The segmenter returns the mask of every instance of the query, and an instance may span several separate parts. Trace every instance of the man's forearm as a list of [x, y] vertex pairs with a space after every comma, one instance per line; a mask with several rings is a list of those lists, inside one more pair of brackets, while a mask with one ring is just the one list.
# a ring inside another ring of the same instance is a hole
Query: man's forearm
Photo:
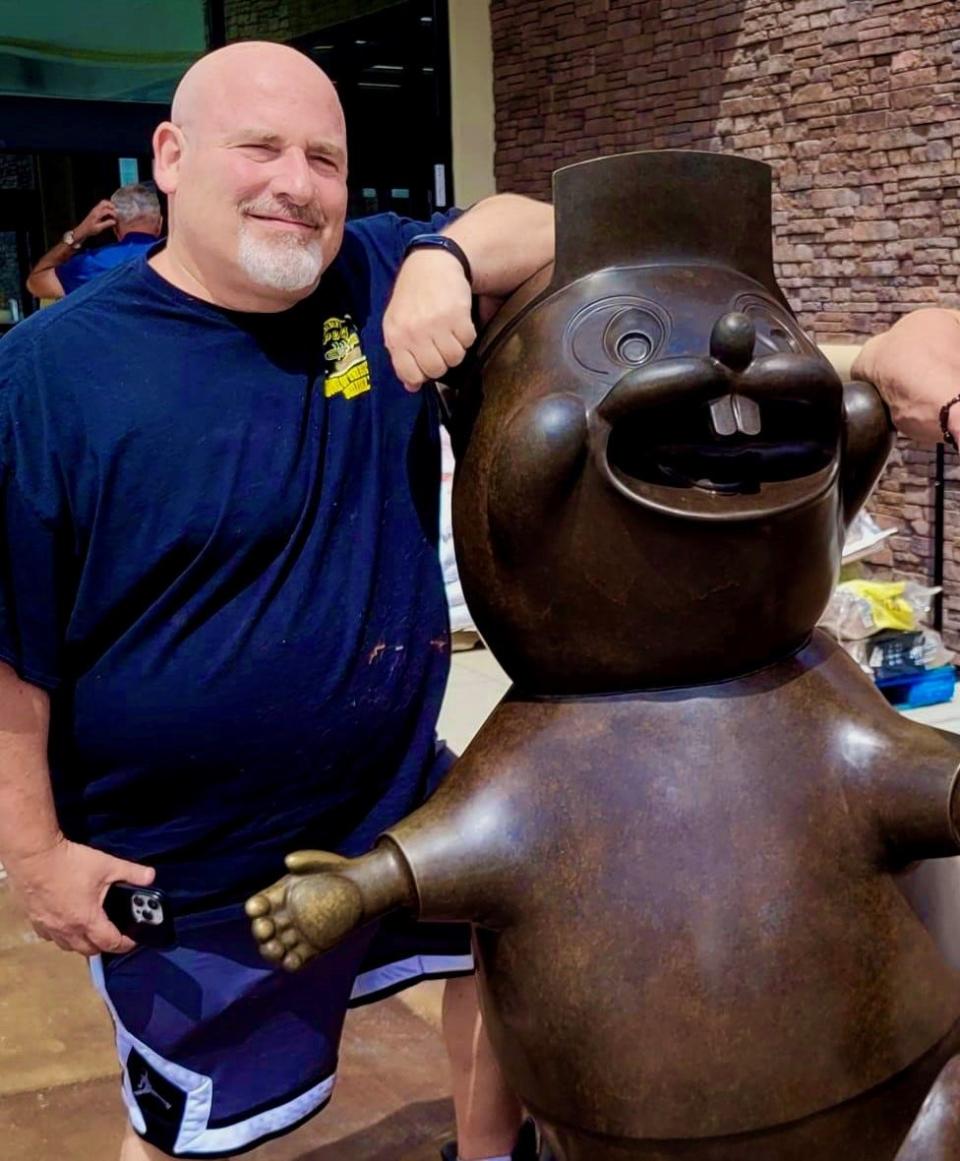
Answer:
[[71, 259], [78, 253], [79, 247], [70, 245], [60, 240], [38, 260], [31, 270], [31, 275], [55, 269]]
[[56, 274], [56, 269], [77, 255], [77, 249], [59, 240], [50, 250], [46, 252], [32, 268], [26, 280], [27, 290], [37, 298], [58, 297], [63, 296], [63, 288]]
[[472, 288], [475, 295], [505, 297], [540, 269], [553, 260], [555, 245], [554, 211], [551, 205], [518, 195], [500, 193], [478, 203], [442, 231], [457, 242], [468, 256], [473, 274]]
[[15, 869], [17, 863], [50, 849], [61, 837], [52, 794], [47, 755], [49, 697], [44, 691], [21, 680], [8, 665], [0, 663], [0, 860]]
[[[884, 396], [891, 409], [896, 426], [903, 433], [924, 442], [934, 442], [941, 438], [939, 414], [941, 406], [960, 392], [960, 312], [948, 309], [928, 308], [907, 314], [888, 331], [871, 339], [865, 344], [852, 367], [852, 376], [872, 382]], [[954, 436], [960, 434], [960, 404], [950, 409], [949, 424]]]

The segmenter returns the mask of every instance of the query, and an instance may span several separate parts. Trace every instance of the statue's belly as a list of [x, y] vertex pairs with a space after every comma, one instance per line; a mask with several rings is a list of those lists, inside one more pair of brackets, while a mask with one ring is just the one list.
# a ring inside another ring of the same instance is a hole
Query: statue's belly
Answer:
[[909, 906], [886, 874], [854, 879], [804, 893], [792, 882], [750, 873], [750, 860], [734, 859], [742, 878], [718, 868], [711, 888], [662, 855], [658, 871], [645, 876], [636, 861], [607, 866], [585, 865], [579, 880], [568, 872], [560, 884], [546, 882], [518, 925], [502, 933], [479, 933], [487, 1019], [495, 1048], [521, 1098], [553, 1119], [589, 1130], [629, 1138], [692, 1138], [746, 1132], [799, 1119], [861, 1094], [916, 1061], [945, 1035], [960, 1013], [958, 984]]
[[956, 1025], [934, 1049], [891, 1080], [854, 1099], [799, 1121], [741, 1135], [682, 1140], [613, 1138], [582, 1132], [570, 1124], [553, 1122], [537, 1109], [541, 1125], [557, 1155], [565, 1161], [893, 1161], [941, 1068], [960, 1048], [960, 1025]]

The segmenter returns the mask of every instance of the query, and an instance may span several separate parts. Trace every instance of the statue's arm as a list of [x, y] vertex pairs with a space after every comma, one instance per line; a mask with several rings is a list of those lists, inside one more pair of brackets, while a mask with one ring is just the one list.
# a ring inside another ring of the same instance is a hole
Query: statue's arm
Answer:
[[902, 720], [904, 728], [891, 742], [891, 750], [879, 761], [880, 777], [861, 777], [861, 789], [872, 797], [872, 812], [880, 822], [884, 847], [892, 862], [904, 865], [920, 860], [960, 855], [960, 736]]
[[492, 822], [488, 791], [475, 787], [462, 758], [433, 797], [422, 807], [383, 835], [370, 853], [351, 859], [326, 852], [300, 851], [286, 857], [288, 875], [250, 899], [245, 907], [263, 957], [295, 971], [316, 954], [333, 948], [357, 928], [396, 909], [407, 909], [424, 920], [482, 922], [489, 913], [483, 902], [484, 891], [496, 877], [503, 845], [503, 831]]

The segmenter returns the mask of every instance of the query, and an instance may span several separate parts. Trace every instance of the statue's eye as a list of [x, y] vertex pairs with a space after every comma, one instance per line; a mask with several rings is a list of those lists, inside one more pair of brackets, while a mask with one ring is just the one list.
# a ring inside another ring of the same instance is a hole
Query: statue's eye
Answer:
[[651, 310], [635, 306], [619, 310], [607, 323], [603, 336], [605, 350], [613, 361], [627, 367], [641, 365], [650, 360], [662, 345], [665, 334], [665, 326]]
[[644, 300], [623, 296], [592, 304], [573, 319], [567, 331], [566, 341], [570, 354], [583, 369], [604, 376], [619, 377], [625, 369], [640, 366], [655, 358], [662, 348], [670, 330], [670, 316], [660, 307]]
[[778, 353], [798, 353], [808, 346], [796, 322], [784, 308], [770, 299], [754, 294], [744, 294], [737, 297], [731, 307], [732, 310], [741, 312], [749, 317], [756, 330], [755, 353], [760, 356]]

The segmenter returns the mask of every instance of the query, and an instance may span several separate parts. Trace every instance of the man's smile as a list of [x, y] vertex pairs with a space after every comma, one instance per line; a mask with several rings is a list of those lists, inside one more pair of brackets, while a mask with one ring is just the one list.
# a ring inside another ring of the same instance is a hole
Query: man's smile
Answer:
[[299, 219], [276, 214], [267, 214], [247, 211], [245, 215], [274, 228], [283, 229], [312, 233], [319, 228], [317, 224]]

